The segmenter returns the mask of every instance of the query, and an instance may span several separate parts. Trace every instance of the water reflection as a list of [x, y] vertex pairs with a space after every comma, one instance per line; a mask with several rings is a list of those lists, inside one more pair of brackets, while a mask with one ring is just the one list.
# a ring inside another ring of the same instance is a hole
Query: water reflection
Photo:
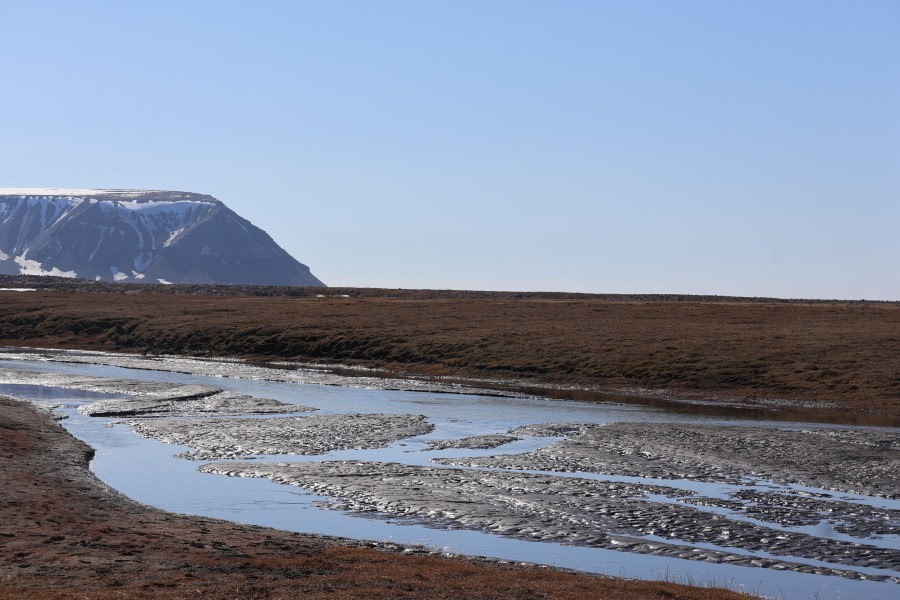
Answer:
[[[698, 582], [731, 581], [734, 588], [786, 597], [853, 598], [894, 598], [898, 585], [707, 563], [542, 542], [530, 542], [471, 531], [435, 529], [401, 520], [364, 518], [322, 508], [332, 500], [262, 479], [236, 479], [197, 472], [198, 463], [172, 457], [186, 448], [137, 437], [126, 425], [113, 425], [113, 419], [83, 417], [69, 406], [65, 427], [98, 450], [91, 467], [102, 480], [139, 501], [169, 510], [305, 532], [427, 546], [448, 551], [547, 564], [605, 574], [645, 578], [671, 577]], [[6, 367], [72, 374], [213, 385], [236, 392], [319, 408], [322, 413], [368, 412], [425, 414], [435, 426], [434, 432], [375, 450], [345, 450], [322, 456], [298, 457], [259, 457], [261, 461], [376, 460], [434, 467], [431, 458], [491, 455], [524, 452], [544, 446], [559, 438], [528, 438], [489, 450], [426, 450], [428, 441], [504, 432], [525, 424], [560, 421], [602, 423], [625, 421], [747, 424], [746, 411], [710, 411], [700, 415], [676, 414], [643, 404], [600, 404], [588, 402], [405, 392], [212, 377], [94, 365], [14, 361], [0, 361]], [[71, 404], [112, 396], [106, 394], [30, 385], [1, 384], [0, 393], [37, 401]], [[727, 497], [734, 487], [693, 481], [652, 480], [598, 475], [552, 473], [559, 477], [584, 477], [612, 480], [631, 480], [677, 487], [712, 497]], [[852, 501], [882, 505], [891, 501], [842, 495]], [[815, 525], [817, 535], [828, 535]], [[796, 427], [795, 423], [783, 424], [775, 426]], [[890, 548], [893, 540], [883, 542]]]

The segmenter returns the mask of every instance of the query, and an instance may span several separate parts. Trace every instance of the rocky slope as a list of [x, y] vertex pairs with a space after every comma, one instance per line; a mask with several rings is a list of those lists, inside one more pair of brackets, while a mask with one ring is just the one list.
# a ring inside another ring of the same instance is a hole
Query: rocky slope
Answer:
[[0, 274], [52, 275], [101, 281], [121, 281], [145, 283], [193, 283], [310, 286], [324, 286], [310, 271], [275, 243], [270, 236], [211, 196], [192, 193], [165, 191], [33, 189], [0, 188]]

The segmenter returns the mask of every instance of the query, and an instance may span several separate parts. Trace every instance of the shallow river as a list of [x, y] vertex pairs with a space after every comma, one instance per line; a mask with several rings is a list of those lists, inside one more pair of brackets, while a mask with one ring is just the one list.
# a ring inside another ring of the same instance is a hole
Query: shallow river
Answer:
[[[697, 561], [548, 542], [535, 542], [468, 530], [431, 528], [408, 520], [357, 516], [327, 506], [334, 500], [265, 479], [227, 477], [197, 471], [202, 463], [173, 457], [187, 448], [140, 437], [117, 419], [83, 416], [75, 410], [79, 404], [109, 395], [42, 385], [0, 384], [0, 393], [41, 402], [64, 403], [59, 411], [69, 417], [61, 423], [74, 435], [97, 449], [91, 468], [98, 477], [135, 500], [167, 510], [312, 533], [421, 546], [434, 550], [544, 564], [609, 575], [700, 584], [714, 583], [775, 598], [884, 599], [900, 597], [900, 584]], [[530, 437], [487, 450], [460, 449], [426, 450], [428, 441], [501, 433], [522, 425], [561, 422], [603, 423], [628, 422], [760, 425], [736, 420], [679, 415], [636, 405], [590, 404], [567, 401], [401, 391], [209, 376], [91, 364], [73, 364], [8, 353], [0, 362], [1, 368], [147, 381], [210, 385], [240, 393], [319, 409], [315, 414], [372, 413], [424, 415], [435, 428], [428, 434], [402, 440], [384, 449], [335, 451], [321, 456], [257, 456], [257, 461], [297, 462], [331, 460], [366, 460], [435, 467], [434, 458], [490, 456], [521, 453], [542, 447], [560, 438]], [[665, 480], [591, 474], [556, 473], [552, 476], [659, 484], [714, 498], [727, 498], [737, 486], [688, 480]], [[815, 524], [780, 529], [892, 549], [900, 548], [897, 535], [861, 538], [832, 530], [827, 521]], [[897, 510], [900, 501], [802, 487], [806, 492], [827, 494], [837, 500]], [[871, 575], [899, 576], [896, 570], [828, 564], [833, 567]], [[739, 489], [780, 490], [799, 488], [758, 481]], [[737, 520], [753, 520], [720, 507], [698, 507]], [[816, 565], [821, 562], [801, 557], [788, 557], [794, 562]], [[730, 548], [730, 552], [761, 557], [768, 554]], [[797, 424], [771, 423], [766, 426], [796, 428]], [[673, 498], [660, 496], [651, 500], [673, 504]], [[830, 426], [805, 424], [804, 428], [826, 428]]]

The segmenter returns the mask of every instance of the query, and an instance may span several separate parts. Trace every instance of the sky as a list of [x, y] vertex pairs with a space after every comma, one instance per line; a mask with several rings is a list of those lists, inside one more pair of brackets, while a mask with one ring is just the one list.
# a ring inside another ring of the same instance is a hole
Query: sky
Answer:
[[900, 300], [900, 2], [871, 0], [549, 1], [180, 1], [0, 1], [0, 186], [169, 189], [212, 194], [265, 231], [327, 284], [337, 286], [639, 293], [681, 293], [753, 296]]

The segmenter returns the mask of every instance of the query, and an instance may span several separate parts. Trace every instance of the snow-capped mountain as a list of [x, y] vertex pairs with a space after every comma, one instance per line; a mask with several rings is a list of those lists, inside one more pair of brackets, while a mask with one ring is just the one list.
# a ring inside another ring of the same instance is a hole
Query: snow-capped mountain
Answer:
[[325, 285], [279, 246], [264, 232], [211, 196], [191, 193], [166, 191], [0, 188], [0, 274], [50, 275], [108, 281], [155, 283], [198, 283], [264, 285], [319, 286]]

